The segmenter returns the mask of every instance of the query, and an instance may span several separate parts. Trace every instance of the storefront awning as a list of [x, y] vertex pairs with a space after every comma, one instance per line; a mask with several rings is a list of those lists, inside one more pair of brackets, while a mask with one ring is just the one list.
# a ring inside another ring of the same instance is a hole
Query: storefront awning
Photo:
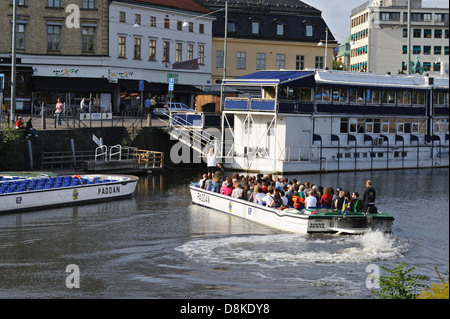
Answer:
[[[28, 66], [16, 66], [16, 72], [19, 73], [33, 73], [33, 68]], [[11, 66], [9, 65], [0, 65], [0, 73], [11, 73]]]
[[67, 93], [78, 92], [94, 92], [101, 93], [112, 92], [112, 88], [109, 82], [106, 78], [92, 78], [70, 77], [55, 77], [37, 76], [33, 76], [32, 81], [35, 87], [36, 91], [57, 92], [63, 92]]
[[[148, 92], [156, 94], [167, 94], [169, 86], [168, 83], [152, 82], [144, 81], [144, 92]], [[195, 94], [202, 93], [205, 92], [191, 85], [179, 84], [174, 84], [174, 94]], [[133, 80], [119, 79], [118, 84], [130, 92], [139, 92], [139, 80]]]

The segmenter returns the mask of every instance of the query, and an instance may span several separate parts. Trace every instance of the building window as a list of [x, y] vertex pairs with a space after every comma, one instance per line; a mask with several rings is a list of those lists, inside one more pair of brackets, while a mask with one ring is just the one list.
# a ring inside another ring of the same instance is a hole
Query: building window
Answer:
[[407, 54], [408, 50], [408, 49], [407, 45], [403, 45], [402, 48], [402, 54]]
[[413, 37], [416, 38], [421, 38], [421, 29], [414, 29], [413, 32]]
[[431, 53], [431, 46], [424, 46], [423, 49], [423, 54], [428, 55], [432, 54]]
[[200, 65], [204, 65], [205, 63], [205, 46], [203, 45], [199, 45], [199, 53], [198, 62]]
[[253, 20], [251, 24], [252, 28], [252, 34], [257, 35], [261, 34], [260, 33], [260, 30], [261, 22], [257, 20]]
[[61, 37], [61, 26], [57, 25], [48, 25], [47, 28], [47, 49], [50, 51], [59, 51], [61, 48], [61, 42], [60, 44]]
[[442, 47], [440, 46], [434, 46], [434, 54], [437, 55], [441, 55], [442, 53]]
[[407, 38], [408, 36], [408, 29], [403, 29], [403, 38]]
[[431, 71], [431, 62], [423, 62], [423, 65], [424, 71]]
[[16, 42], [16, 49], [23, 50], [25, 49], [25, 35], [26, 25], [24, 24], [17, 24], [16, 32], [17, 30], [16, 37], [17, 37]]
[[95, 2], [97, 1], [93, 0], [83, 0], [82, 3], [82, 8], [85, 9], [95, 9]]
[[188, 58], [186, 59], [191, 60], [194, 58], [194, 45], [191, 43], [189, 43], [187, 47], [187, 52]]
[[266, 68], [266, 53], [257, 53], [256, 62], [256, 69], [259, 70], [265, 70]]
[[400, 13], [398, 12], [380, 12], [380, 20], [383, 21], [400, 21]]
[[121, 11], [119, 15], [119, 22], [121, 22], [125, 23], [126, 21], [126, 13], [122, 11]]
[[60, 0], [47, 0], [47, 7], [58, 8], [60, 8]]
[[318, 69], [323, 69], [324, 67], [324, 57], [322, 56], [316, 56], [315, 59], [315, 68]]
[[440, 62], [433, 62], [433, 71], [438, 72], [440, 72], [441, 65]]
[[314, 26], [312, 25], [306, 25], [306, 36], [309, 37], [313, 37], [314, 33]]
[[95, 42], [96, 28], [94, 27], [82, 27], [82, 51], [85, 52], [94, 52], [95, 50]]
[[182, 43], [176, 43], [176, 62], [182, 62]]
[[449, 46], [445, 46], [444, 49], [444, 53], [445, 55], [449, 55]]
[[419, 46], [413, 46], [413, 54], [420, 54], [421, 52], [421, 47]]
[[164, 28], [169, 29], [170, 29], [170, 20], [169, 18], [165, 18], [164, 21]]
[[119, 58], [126, 58], [126, 36], [119, 36]]
[[[26, 0], [17, 0], [17, 5], [20, 6], [25, 6], [26, 4]], [[13, 4], [13, 0], [11, 0], [10, 3]]]
[[204, 24], [199, 24], [199, 32], [200, 34], [204, 34], [204, 26], [205, 28]]
[[434, 38], [442, 38], [442, 30], [440, 29], [435, 29], [434, 32]]
[[149, 60], [152, 61], [156, 61], [156, 40], [152, 39], [150, 39], [149, 44]]
[[276, 69], [278, 70], [285, 69], [285, 58], [286, 58], [285, 54], [277, 54], [276, 57]]
[[228, 32], [235, 33], [236, 31], [236, 21], [232, 20], [229, 19], [228, 22]]
[[216, 67], [217, 69], [225, 67], [224, 66], [224, 51], [216, 51]]
[[430, 29], [424, 29], [424, 38], [431, 38], [432, 36], [432, 30]]
[[141, 15], [139, 14], [135, 14], [135, 24], [140, 25], [141, 25]]
[[134, 59], [141, 59], [141, 38], [134, 38]]
[[155, 16], [151, 16], [150, 19], [150, 26], [152, 27], [156, 27], [156, 18]]
[[246, 52], [237, 52], [236, 68], [239, 69], [246, 69]]
[[285, 36], [286, 34], [286, 27], [285, 23], [277, 23], [276, 28], [277, 36]]
[[164, 41], [163, 48], [163, 62], [169, 62], [170, 60], [170, 41]]
[[194, 23], [193, 22], [189, 22], [188, 29], [189, 32], [194, 32]]
[[296, 58], [296, 70], [303, 70], [305, 67], [305, 56], [301, 55], [297, 55]]
[[177, 29], [178, 31], [182, 30], [182, 27], [183, 21], [179, 20], [177, 22]]

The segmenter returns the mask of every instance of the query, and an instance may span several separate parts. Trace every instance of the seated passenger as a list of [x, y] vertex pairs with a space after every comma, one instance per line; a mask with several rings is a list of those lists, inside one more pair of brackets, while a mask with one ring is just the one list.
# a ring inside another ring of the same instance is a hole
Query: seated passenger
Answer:
[[277, 209], [280, 208], [285, 207], [285, 206], [282, 199], [281, 200], [281, 195], [280, 191], [276, 188], [275, 187], [273, 199], [270, 205], [268, 205], [268, 207], [277, 208]]
[[270, 206], [273, 200], [273, 195], [272, 195], [274, 191], [272, 186], [269, 186], [266, 195], [262, 198], [262, 202], [264, 202], [266, 206]]
[[331, 188], [327, 187], [324, 189], [324, 193], [321, 197], [320, 202], [321, 207], [327, 208], [331, 208], [332, 203], [332, 199], [333, 197], [330, 193], [330, 189]]
[[296, 192], [294, 192], [294, 194], [292, 198], [293, 202], [293, 207], [298, 210], [300, 210], [304, 208], [305, 200], [305, 198], [298, 196], [300, 195]]
[[241, 199], [243, 198], [243, 188], [240, 182], [236, 181], [234, 184], [234, 189], [232, 190], [231, 197]]
[[220, 180], [217, 176], [214, 181], [213, 191], [217, 193], [220, 193], [221, 183], [220, 184]]
[[207, 179], [207, 174], [203, 174], [202, 178], [199, 182], [199, 187], [204, 189], [204, 184]]
[[305, 200], [305, 206], [307, 209], [316, 208], [317, 206], [317, 199], [315, 195], [313, 190], [312, 189], [309, 191], [309, 195]]
[[254, 199], [253, 202], [257, 204], [261, 204], [263, 203], [263, 199], [266, 195], [263, 191], [261, 187], [258, 187], [258, 193], [256, 194]]
[[350, 211], [353, 212], [363, 212], [364, 210], [364, 202], [359, 197], [359, 193], [355, 192], [352, 193], [352, 198], [350, 202]]
[[233, 189], [234, 189], [232, 184], [231, 183], [228, 185], [226, 185], [225, 189], [223, 191], [223, 195], [230, 196], [232, 195]]

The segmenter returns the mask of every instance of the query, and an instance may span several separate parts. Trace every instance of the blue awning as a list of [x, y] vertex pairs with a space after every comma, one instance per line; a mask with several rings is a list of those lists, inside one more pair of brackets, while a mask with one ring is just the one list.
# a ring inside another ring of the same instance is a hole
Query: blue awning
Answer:
[[232, 79], [227, 79], [223, 80], [223, 85], [242, 85], [253, 86], [276, 85], [294, 87], [314, 87], [314, 71], [261, 71], [254, 73]]

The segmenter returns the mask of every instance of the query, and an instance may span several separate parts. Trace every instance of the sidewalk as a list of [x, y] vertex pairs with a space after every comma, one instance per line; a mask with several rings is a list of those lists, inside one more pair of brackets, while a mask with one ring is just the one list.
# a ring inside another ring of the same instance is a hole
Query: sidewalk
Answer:
[[[62, 126], [55, 125], [55, 116], [45, 116], [45, 130], [62, 130], [84, 128], [115, 127], [133, 127], [131, 126], [140, 127], [149, 127], [147, 117], [129, 117], [113, 116], [113, 119], [97, 120], [80, 120], [71, 116], [62, 116]], [[152, 116], [151, 121], [151, 127], [164, 127], [168, 125], [168, 118], [159, 119], [157, 116]], [[42, 115], [31, 115], [33, 127], [38, 131], [43, 130], [42, 123]], [[25, 126], [30, 115], [20, 115]]]

